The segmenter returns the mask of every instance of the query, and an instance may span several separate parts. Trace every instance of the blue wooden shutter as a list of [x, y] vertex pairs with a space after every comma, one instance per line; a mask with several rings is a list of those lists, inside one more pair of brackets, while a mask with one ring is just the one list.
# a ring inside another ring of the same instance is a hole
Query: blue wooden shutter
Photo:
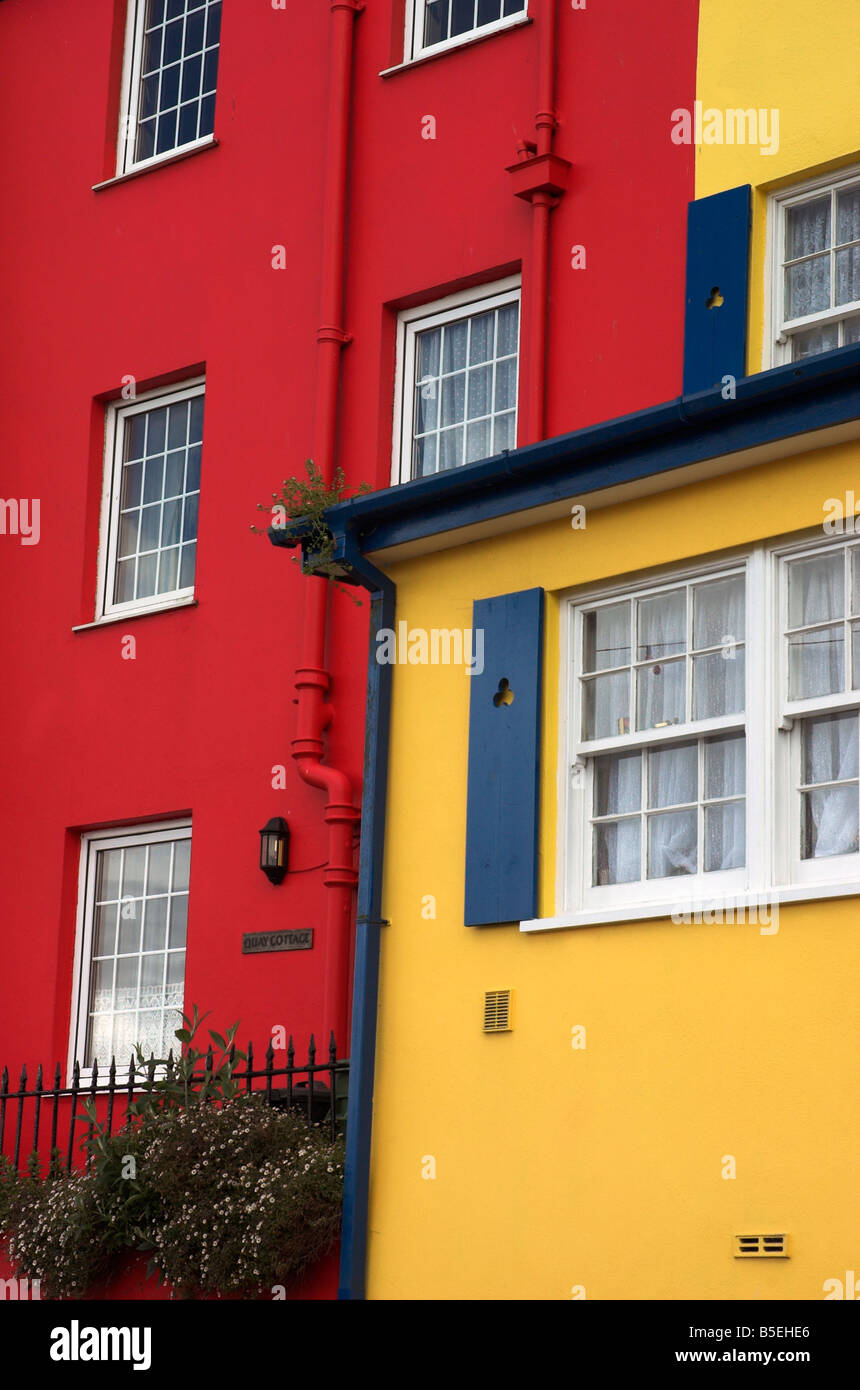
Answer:
[[[747, 318], [751, 192], [749, 184], [691, 202], [688, 208], [684, 371], [684, 394], [706, 390], [720, 383], [726, 374], [738, 379], [746, 375]], [[715, 298], [724, 302], [708, 307]]]
[[538, 813], [542, 666], [543, 590], [537, 588], [474, 602], [473, 628], [484, 633], [484, 666], [482, 674], [469, 677], [470, 699], [465, 905], [466, 926], [513, 922], [537, 916]]

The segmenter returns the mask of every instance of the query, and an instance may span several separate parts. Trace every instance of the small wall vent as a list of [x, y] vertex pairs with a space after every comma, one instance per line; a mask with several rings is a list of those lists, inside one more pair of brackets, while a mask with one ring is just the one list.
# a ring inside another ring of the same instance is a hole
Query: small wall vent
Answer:
[[784, 1233], [734, 1235], [734, 1258], [788, 1258], [788, 1236]]
[[495, 1033], [511, 1031], [511, 989], [486, 991], [484, 997], [483, 1030], [486, 1033]]

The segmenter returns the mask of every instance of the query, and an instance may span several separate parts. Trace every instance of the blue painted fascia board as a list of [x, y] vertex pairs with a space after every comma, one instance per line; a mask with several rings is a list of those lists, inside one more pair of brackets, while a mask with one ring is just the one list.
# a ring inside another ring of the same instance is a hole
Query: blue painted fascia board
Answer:
[[712, 458], [860, 417], [860, 343], [737, 380], [735, 399], [725, 399], [720, 388], [699, 392], [447, 472], [381, 490], [336, 505], [325, 514], [334, 534], [355, 533], [362, 551], [370, 552], [627, 482], [653, 476]]

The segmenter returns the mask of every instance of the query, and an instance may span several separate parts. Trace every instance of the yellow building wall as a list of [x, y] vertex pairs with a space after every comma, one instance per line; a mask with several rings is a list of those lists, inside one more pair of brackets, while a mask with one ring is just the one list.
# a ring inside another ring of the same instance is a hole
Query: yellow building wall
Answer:
[[[823, 1282], [860, 1268], [860, 911], [857, 898], [782, 906], [778, 934], [763, 937], [756, 925], [674, 925], [667, 920], [525, 934], [516, 927], [465, 928], [463, 911], [469, 679], [454, 666], [395, 666], [383, 934], [369, 1241], [369, 1298], [569, 1300], [581, 1288], [588, 1299], [821, 1299]], [[398, 588], [398, 618], [424, 629], [470, 627], [473, 599], [541, 585], [548, 593], [543, 741], [541, 914], [553, 912], [557, 802], [558, 594], [574, 584], [601, 581], [623, 569], [634, 572], [821, 524], [823, 500], [858, 486], [860, 445], [848, 444], [591, 513], [584, 532], [559, 521], [390, 567]], [[792, 1259], [741, 1262], [732, 1258], [732, 1233], [788, 1231]], [[490, 1037], [481, 1033], [484, 990], [513, 989], [513, 1032]], [[586, 1028], [586, 1049], [570, 1046], [575, 1026]], [[736, 1179], [722, 1178], [725, 1155], [736, 1159]]]
[[853, 0], [753, 0], [700, 0], [697, 93], [703, 108], [779, 111], [779, 147], [775, 154], [763, 154], [756, 145], [702, 144], [696, 147], [696, 198], [701, 198], [745, 183], [754, 189], [747, 372], [761, 371], [765, 324], [764, 276], [768, 192], [843, 166], [860, 163], [860, 4]]

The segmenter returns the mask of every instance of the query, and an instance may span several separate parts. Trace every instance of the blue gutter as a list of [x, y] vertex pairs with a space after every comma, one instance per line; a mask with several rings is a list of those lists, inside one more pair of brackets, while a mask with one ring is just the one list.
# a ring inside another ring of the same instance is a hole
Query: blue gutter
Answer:
[[[656, 474], [704, 459], [860, 418], [860, 343], [736, 381], [736, 399], [724, 400], [720, 388], [690, 395], [461, 468], [349, 500], [327, 510], [326, 518], [335, 540], [335, 559], [345, 579], [368, 589], [371, 597], [364, 770], [348, 1110], [346, 1163], [339, 1299], [358, 1300], [365, 1298], [372, 1113], [377, 1015], [387, 779], [393, 665], [377, 663], [374, 635], [381, 627], [394, 628], [396, 592], [394, 583], [365, 557], [364, 552]], [[272, 544], [293, 548], [302, 537], [270, 529]]]
[[339, 534], [354, 530], [361, 552], [374, 551], [609, 487], [664, 473], [723, 454], [728, 454], [860, 417], [860, 343], [737, 380], [734, 399], [724, 399], [720, 387], [690, 395], [485, 460], [352, 499], [329, 509], [325, 518]]

